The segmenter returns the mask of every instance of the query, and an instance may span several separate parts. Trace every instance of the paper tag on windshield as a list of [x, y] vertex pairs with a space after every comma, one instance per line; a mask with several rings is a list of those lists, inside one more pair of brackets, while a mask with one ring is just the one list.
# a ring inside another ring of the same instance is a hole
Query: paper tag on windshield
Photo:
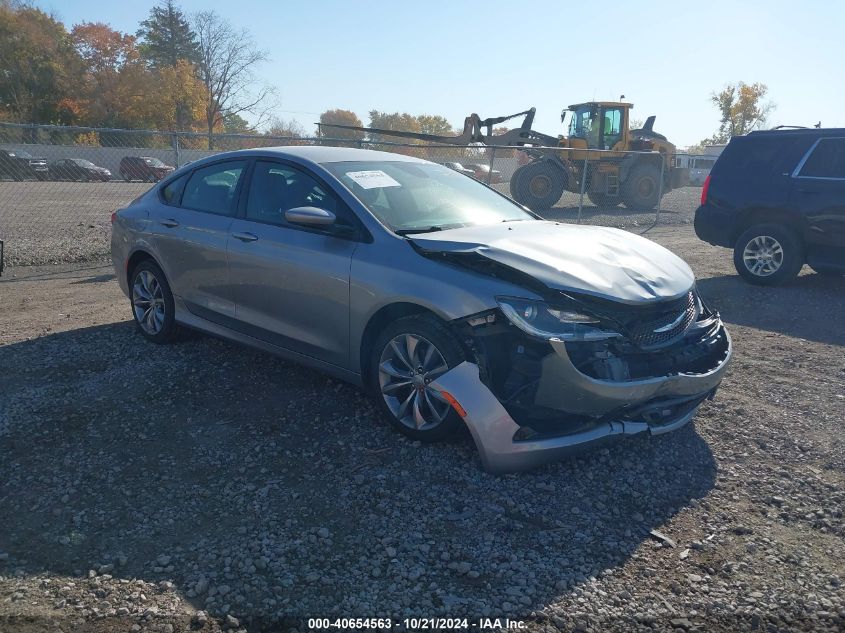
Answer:
[[351, 178], [364, 189], [382, 188], [389, 187], [401, 187], [400, 183], [381, 170], [370, 170], [368, 171], [363, 171], [347, 172], [347, 176]]

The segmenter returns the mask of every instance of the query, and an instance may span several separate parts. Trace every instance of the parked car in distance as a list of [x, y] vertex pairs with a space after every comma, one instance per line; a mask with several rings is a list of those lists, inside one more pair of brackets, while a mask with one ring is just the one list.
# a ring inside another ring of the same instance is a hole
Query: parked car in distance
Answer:
[[370, 390], [388, 422], [414, 440], [441, 440], [466, 423], [488, 470], [500, 472], [526, 468], [595, 443], [640, 433], [659, 434], [682, 427], [717, 389], [731, 357], [731, 341], [718, 315], [698, 296], [692, 271], [683, 260], [654, 242], [622, 230], [544, 221], [501, 194], [442, 165], [407, 156], [358, 149], [317, 146], [243, 150], [203, 158], [173, 174], [112, 216], [111, 258], [139, 332], [152, 343], [171, 342], [184, 325], [299, 361]]
[[46, 159], [34, 157], [27, 152], [19, 150], [4, 149], [0, 149], [0, 176], [4, 176], [18, 181], [27, 179], [38, 180], [45, 180], [48, 176], [48, 168]]
[[702, 189], [701, 206], [696, 210], [694, 225], [699, 238], [712, 244], [733, 249], [733, 259], [737, 272], [749, 282], [762, 285], [778, 284], [797, 275], [805, 263], [818, 273], [836, 275], [845, 273], [845, 129], [813, 129], [755, 131], [744, 136], [733, 137], [714, 165]]
[[473, 172], [475, 178], [482, 182], [487, 183], [489, 178], [489, 183], [501, 183], [502, 181], [501, 171], [493, 169], [491, 174], [491, 169], [489, 165], [479, 164], [464, 164], [465, 167]]
[[67, 158], [65, 159], [60, 159], [50, 163], [49, 168], [50, 177], [52, 180], [83, 181], [95, 181], [106, 182], [111, 179], [111, 172], [107, 169], [98, 166], [87, 160], [78, 158]]
[[472, 170], [465, 167], [460, 163], [456, 162], [445, 162], [441, 164], [457, 172], [471, 177], [475, 177], [475, 172]]
[[167, 165], [157, 158], [152, 157], [134, 156], [125, 156], [120, 160], [119, 170], [120, 176], [126, 181], [138, 180], [150, 182], [157, 182], [174, 170], [174, 167]]

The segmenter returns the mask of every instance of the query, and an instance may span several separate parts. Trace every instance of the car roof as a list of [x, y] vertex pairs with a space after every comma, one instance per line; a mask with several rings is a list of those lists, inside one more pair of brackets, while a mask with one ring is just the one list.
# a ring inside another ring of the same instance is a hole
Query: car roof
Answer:
[[750, 132], [747, 136], [799, 136], [803, 135], [816, 136], [845, 136], [845, 128], [793, 128], [789, 129], [758, 130]]
[[244, 155], [278, 157], [283, 158], [287, 157], [315, 163], [327, 163], [361, 161], [390, 161], [413, 162], [429, 162], [418, 158], [395, 153], [365, 149], [329, 146], [279, 146], [276, 147], [255, 148], [217, 154], [210, 158], [219, 158], [227, 156], [239, 156]]

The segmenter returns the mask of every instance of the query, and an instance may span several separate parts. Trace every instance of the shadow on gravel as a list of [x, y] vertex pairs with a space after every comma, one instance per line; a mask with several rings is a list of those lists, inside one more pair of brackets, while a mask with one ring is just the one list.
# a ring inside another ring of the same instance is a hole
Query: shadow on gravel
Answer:
[[845, 277], [828, 276], [811, 273], [802, 275], [781, 286], [767, 287], [754, 286], [735, 275], [698, 279], [697, 285], [705, 299], [717, 307], [726, 322], [834, 345], [845, 346], [845, 330], [831, 325], [845, 312]]
[[[229, 612], [260, 627], [290, 616], [338, 615], [527, 615], [600, 574], [611, 573], [642, 548], [665, 547], [648, 532], [711, 491], [717, 471], [712, 453], [692, 426], [656, 439], [638, 438], [527, 473], [498, 477], [481, 472], [474, 448], [467, 440], [432, 446], [414, 445], [387, 427], [361, 391], [281, 360], [204, 336], [167, 347], [143, 342], [129, 322], [66, 332], [0, 348], [3, 386], [0, 396], [0, 539], [0, 574], [88, 574], [90, 570], [154, 582], [169, 580], [197, 607], [218, 615]], [[87, 614], [67, 606], [55, 614]], [[140, 613], [146, 607], [130, 602], [130, 613]]]

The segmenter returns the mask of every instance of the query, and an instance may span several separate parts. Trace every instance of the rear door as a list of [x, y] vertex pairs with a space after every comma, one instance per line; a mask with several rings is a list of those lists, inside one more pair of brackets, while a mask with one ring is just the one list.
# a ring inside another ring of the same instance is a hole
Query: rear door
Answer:
[[355, 227], [358, 220], [323, 181], [305, 169], [288, 163], [264, 159], [256, 160], [240, 216], [231, 224], [228, 248], [230, 276], [236, 304], [237, 325], [245, 334], [344, 368], [349, 365], [349, 279], [351, 259], [357, 245], [355, 233], [340, 234], [333, 228], [307, 228], [290, 224], [285, 220], [285, 211], [294, 207], [309, 206], [322, 208], [336, 214], [339, 224]]
[[820, 254], [845, 261], [845, 137], [833, 137], [819, 139], [798, 166], [793, 174], [792, 205], [806, 218], [808, 227], [805, 238], [810, 248], [820, 250]]
[[150, 212], [152, 238], [154, 247], [174, 294], [182, 299], [189, 311], [210, 321], [223, 323], [234, 316], [234, 301], [229, 283], [226, 247], [230, 229], [236, 211], [239, 191], [248, 163], [247, 159], [223, 161], [200, 167], [163, 187], [159, 201]]

